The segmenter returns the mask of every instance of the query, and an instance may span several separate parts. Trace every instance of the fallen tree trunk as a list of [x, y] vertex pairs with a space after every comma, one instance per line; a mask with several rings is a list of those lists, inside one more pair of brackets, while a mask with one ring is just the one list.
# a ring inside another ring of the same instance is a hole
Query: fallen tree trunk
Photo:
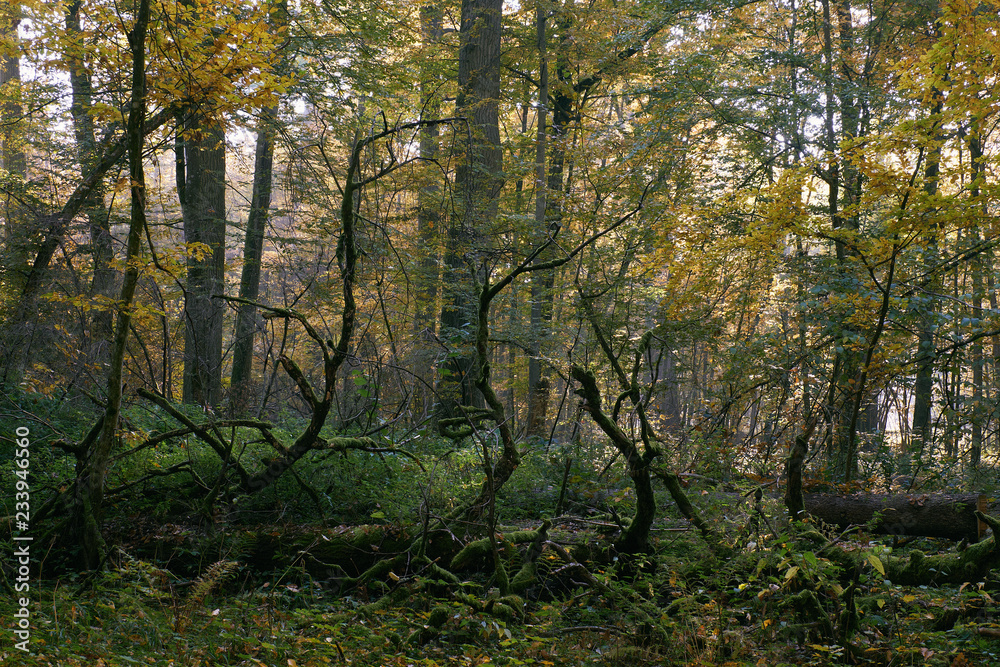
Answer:
[[881, 562], [880, 572], [894, 584], [909, 586], [927, 586], [981, 581], [986, 574], [1000, 565], [1000, 551], [996, 537], [1000, 530], [1000, 521], [981, 512], [976, 512], [976, 517], [993, 530], [993, 534], [978, 543], [956, 552], [927, 555], [915, 549], [902, 557], [884, 553], [876, 555], [866, 550], [847, 550], [839, 547], [826, 536], [813, 528], [808, 528], [801, 533], [802, 537], [817, 546], [816, 554], [821, 554], [836, 562], [847, 572], [854, 572], [871, 564], [873, 556]]
[[976, 511], [986, 512], [986, 496], [970, 494], [963, 495], [937, 494], [892, 495], [872, 494], [859, 495], [804, 494], [805, 510], [818, 520], [844, 528], [853, 525], [865, 526], [874, 533], [911, 536], [935, 537], [976, 542], [980, 540], [988, 526], [976, 517]]

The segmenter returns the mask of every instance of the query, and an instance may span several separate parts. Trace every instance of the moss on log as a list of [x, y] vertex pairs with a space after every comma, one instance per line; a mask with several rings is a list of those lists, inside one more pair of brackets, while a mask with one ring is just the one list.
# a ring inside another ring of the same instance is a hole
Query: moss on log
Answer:
[[[491, 555], [491, 544], [489, 538], [483, 538], [471, 542], [455, 555], [450, 564], [450, 569], [455, 571], [464, 569], [484, 560]], [[533, 542], [539, 538], [539, 530], [519, 530], [501, 535], [502, 548], [509, 545]]]
[[935, 537], [976, 542], [981, 538], [987, 526], [977, 518], [976, 512], [986, 510], [986, 497], [982, 495], [921, 494], [901, 495], [862, 494], [854, 495], [806, 494], [804, 498], [805, 509], [808, 513], [824, 522], [844, 528], [850, 525], [864, 525], [874, 533], [913, 536]]
[[[1000, 530], [1000, 520], [994, 518], [977, 511], [975, 517], [994, 530], [993, 535], [959, 552], [926, 555], [918, 551], [912, 551], [906, 556], [879, 555], [887, 579], [898, 585], [916, 586], [948, 584], [958, 584], [980, 580], [989, 572], [1000, 565], [1000, 550], [997, 546], [996, 535]], [[799, 534], [799, 538], [817, 545], [816, 554], [821, 553], [840, 565], [845, 571], [852, 572], [857, 568], [864, 567], [869, 558], [870, 551], [848, 551], [838, 547], [818, 531], [810, 527]]]
[[895, 584], [911, 586], [946, 584], [957, 584], [980, 580], [991, 570], [1000, 564], [1000, 550], [997, 549], [996, 536], [992, 536], [957, 553], [926, 555], [918, 551], [911, 552], [908, 557], [889, 557], [883, 559], [887, 578]]

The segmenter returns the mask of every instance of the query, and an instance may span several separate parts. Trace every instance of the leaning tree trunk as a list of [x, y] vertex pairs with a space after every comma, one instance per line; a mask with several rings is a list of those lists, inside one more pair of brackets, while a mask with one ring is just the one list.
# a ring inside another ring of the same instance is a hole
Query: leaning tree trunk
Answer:
[[245, 238], [239, 297], [245, 301], [238, 306], [235, 329], [233, 357], [230, 386], [230, 403], [233, 416], [240, 416], [249, 413], [253, 392], [252, 372], [254, 341], [257, 325], [257, 308], [255, 304], [259, 293], [264, 232], [271, 200], [274, 144], [274, 124], [277, 119], [277, 105], [264, 109], [258, 130], [255, 153], [255, 167], [253, 190]]
[[637, 446], [603, 410], [601, 396], [594, 373], [574, 365], [571, 370], [572, 377], [581, 385], [581, 394], [585, 401], [585, 408], [591, 415], [595, 422], [609, 438], [625, 459], [629, 477], [633, 480], [636, 493], [636, 507], [635, 514], [616, 546], [622, 553], [639, 553], [648, 550], [650, 529], [655, 516], [656, 506], [650, 478], [650, 465], [657, 452], [650, 450], [641, 453]]

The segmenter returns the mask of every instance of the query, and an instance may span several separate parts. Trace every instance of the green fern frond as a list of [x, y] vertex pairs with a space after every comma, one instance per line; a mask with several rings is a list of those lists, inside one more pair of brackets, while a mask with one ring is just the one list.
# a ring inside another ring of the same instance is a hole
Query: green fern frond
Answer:
[[187, 626], [196, 608], [202, 604], [207, 596], [239, 565], [236, 561], [220, 560], [209, 567], [207, 571], [196, 580], [185, 602], [178, 611], [175, 621], [175, 631], [180, 634]]

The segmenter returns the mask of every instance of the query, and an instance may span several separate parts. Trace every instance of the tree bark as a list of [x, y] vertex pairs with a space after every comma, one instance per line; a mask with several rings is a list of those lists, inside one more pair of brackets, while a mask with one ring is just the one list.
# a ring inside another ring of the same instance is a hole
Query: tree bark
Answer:
[[252, 302], [257, 300], [259, 292], [264, 233], [268, 217], [272, 193], [274, 138], [274, 124], [277, 119], [277, 106], [264, 109], [258, 128], [255, 151], [254, 183], [244, 245], [239, 297], [247, 301], [238, 306], [234, 334], [233, 357], [230, 384], [230, 410], [235, 417], [248, 413], [254, 396], [252, 376], [254, 341], [257, 325], [257, 308]]
[[[23, 205], [23, 192], [28, 180], [26, 155], [23, 146], [23, 107], [21, 103], [21, 81], [18, 28], [22, 19], [20, 4], [11, 2], [0, 9], [0, 42], [6, 49], [0, 61], [0, 160], [0, 193], [3, 199], [0, 209], [3, 225], [3, 260], [0, 266], [5, 283], [18, 288], [24, 284], [28, 270], [28, 254], [26, 246], [28, 214]], [[15, 384], [19, 381], [26, 362], [24, 355], [7, 353], [3, 359], [5, 368], [1, 381]], [[21, 327], [27, 325], [19, 318], [11, 318], [7, 323], [3, 345], [9, 349], [24, 336]]]
[[[256, 301], [259, 293], [264, 234], [272, 198], [274, 147], [278, 108], [276, 104], [262, 110], [257, 131], [253, 187], [245, 237], [239, 294], [240, 298], [246, 300], [238, 306], [234, 331], [233, 358], [230, 382], [230, 410], [233, 415], [244, 415], [249, 412], [254, 394], [252, 376], [254, 342], [258, 320], [257, 307], [251, 303]], [[270, 15], [271, 29], [280, 34], [284, 34], [287, 23], [287, 2], [283, 0], [274, 6]], [[279, 70], [284, 68], [279, 64]]]
[[502, 0], [462, 0], [458, 77], [459, 91], [456, 103], [457, 115], [466, 117], [468, 122], [466, 153], [456, 169], [456, 186], [460, 199], [460, 212], [452, 217], [449, 225], [448, 246], [445, 258], [448, 288], [441, 317], [442, 336], [451, 347], [451, 353], [445, 363], [438, 389], [443, 415], [458, 415], [460, 406], [482, 406], [484, 401], [476, 387], [478, 367], [484, 360], [476, 360], [475, 341], [477, 308], [476, 288], [486, 282], [477, 256], [486, 234], [492, 230], [497, 211], [497, 197], [503, 184], [501, 175], [502, 155], [500, 144], [498, 103], [500, 87]]
[[[540, 438], [544, 435], [546, 414], [549, 397], [549, 381], [543, 377], [544, 369], [540, 359], [542, 343], [548, 323], [551, 319], [551, 290], [553, 282], [552, 272], [545, 272], [531, 282], [530, 332], [528, 370], [528, 408], [526, 438]], [[540, 4], [536, 9], [536, 35], [539, 58], [539, 75], [536, 136], [535, 181], [535, 234], [542, 236], [548, 231], [547, 213], [552, 202], [548, 195], [549, 188], [556, 182], [556, 194], [562, 188], [562, 154], [553, 154], [552, 170], [558, 161], [559, 171], [555, 175], [551, 170], [546, 180], [547, 150], [548, 144], [547, 129], [549, 97], [547, 38], [546, 30], [547, 8]], [[559, 132], [558, 123], [553, 123], [554, 135]], [[561, 147], [555, 146], [553, 151], [562, 151]]]
[[[110, 305], [113, 301], [118, 272], [112, 266], [114, 252], [108, 212], [104, 204], [105, 186], [103, 179], [96, 183], [85, 204], [89, 225], [93, 273], [89, 296], [102, 299], [90, 316], [88, 361], [96, 368], [103, 369], [109, 360], [113, 334], [113, 314]], [[71, 114], [73, 121], [81, 179], [85, 177], [99, 159], [93, 119], [90, 112], [93, 104], [92, 82], [85, 63], [81, 44], [74, 42], [83, 38], [80, 17], [81, 1], [77, 0], [66, 7], [66, 24], [68, 32], [76, 37], [67, 54], [72, 92]]]
[[[940, 299], [934, 295], [941, 293], [941, 279], [936, 272], [938, 261], [937, 223], [933, 222], [935, 207], [931, 206], [926, 215], [933, 221], [924, 233], [926, 248], [922, 256], [925, 268], [930, 274], [929, 284], [925, 286], [926, 302], [920, 306], [921, 319], [914, 358], [917, 367], [914, 388], [914, 404], [911, 428], [911, 441], [908, 454], [902, 462], [901, 471], [911, 473], [910, 465], [915, 463], [918, 469], [927, 456], [932, 456], [931, 420], [933, 401], [933, 376], [937, 358], [935, 343], [935, 333]], [[937, 194], [940, 168], [942, 137], [940, 137], [944, 100], [942, 92], [936, 88], [932, 92], [932, 97], [935, 101], [930, 113], [934, 121], [928, 137], [932, 144], [927, 153], [923, 188], [930, 202]]]
[[[441, 284], [440, 250], [442, 234], [442, 214], [441, 189], [438, 183], [435, 163], [439, 156], [440, 131], [436, 123], [421, 126], [419, 137], [420, 156], [427, 166], [428, 181], [421, 186], [417, 195], [418, 200], [417, 221], [419, 242], [415, 286], [414, 330], [415, 338], [415, 351], [413, 361], [413, 374], [418, 380], [414, 385], [413, 400], [418, 421], [431, 414], [433, 401], [431, 388], [435, 385], [435, 358], [439, 350], [434, 340], [437, 329]], [[423, 66], [420, 83], [422, 118], [433, 119], [440, 116], [440, 75], [431, 63]], [[427, 47], [436, 46], [443, 37], [443, 10], [437, 5], [424, 5], [420, 11], [422, 37]]]
[[8, 265], [4, 271], [25, 269], [26, 255], [16, 236], [24, 222], [17, 189], [27, 182], [27, 164], [21, 136], [23, 109], [21, 102], [21, 83], [20, 60], [17, 54], [19, 43], [18, 27], [22, 19], [20, 4], [10, 2], [0, 13], [0, 42], [8, 49], [0, 60], [0, 116], [0, 166], [6, 173], [3, 208], [4, 231], [3, 236]]
[[872, 532], [882, 534], [934, 537], [977, 542], [988, 527], [976, 518], [975, 511], [986, 511], [986, 496], [970, 494], [964, 495], [935, 494], [889, 495], [857, 495], [845, 496], [825, 494], [805, 494], [803, 498], [806, 511], [814, 517], [828, 523], [844, 528], [851, 525], [869, 526]]
[[184, 184], [179, 190], [184, 222], [185, 241], [188, 245], [187, 278], [184, 313], [185, 325], [184, 369], [182, 395], [182, 402], [201, 405], [206, 408], [218, 406], [222, 397], [221, 381], [224, 302], [212, 296], [224, 293], [224, 279], [226, 218], [225, 201], [225, 132], [220, 120], [196, 114], [185, 122], [183, 146]]
[[76, 526], [79, 533], [84, 568], [97, 569], [102, 562], [104, 546], [100, 531], [105, 482], [113, 444], [117, 435], [123, 390], [122, 371], [132, 313], [132, 303], [139, 273], [138, 257], [140, 252], [141, 236], [146, 226], [145, 207], [145, 185], [142, 154], [146, 106], [145, 95], [145, 42], [150, 13], [149, 0], [140, 0], [135, 25], [127, 36], [132, 56], [132, 93], [127, 128], [131, 191], [131, 214], [127, 244], [124, 279], [118, 303], [118, 314], [108, 376], [106, 406], [100, 435], [76, 482], [75, 495]]
[[[859, 230], [859, 219], [856, 207], [861, 195], [859, 172], [850, 162], [841, 158], [840, 140], [857, 138], [859, 131], [859, 116], [851, 69], [854, 50], [853, 24], [850, 0], [840, 0], [836, 8], [840, 57], [839, 78], [834, 74], [834, 50], [829, 0], [823, 0], [826, 113], [826, 147], [835, 157], [828, 173], [828, 205], [832, 229], [853, 233]], [[834, 375], [828, 417], [832, 422], [830, 449], [834, 464], [835, 478], [847, 482], [854, 477], [857, 467], [857, 455], [853, 433], [853, 407], [860, 399], [864, 389], [857, 380], [861, 366], [860, 352], [852, 346], [857, 330], [846, 324], [835, 350]], [[837, 261], [843, 267], [852, 253], [849, 244], [838, 238], [835, 244]], [[840, 112], [840, 137], [836, 132], [833, 121], [836, 110]]]
[[[973, 374], [973, 411], [972, 418], [973, 426], [969, 457], [969, 467], [976, 471], [981, 463], [983, 444], [983, 422], [989, 423], [991, 416], [984, 408], [984, 374], [986, 361], [982, 344], [978, 340], [972, 349]], [[987, 199], [982, 197], [982, 189], [985, 184], [983, 122], [979, 117], [974, 117], [971, 124], [969, 147], [971, 170], [970, 197], [974, 203], [979, 203], [981, 212], [986, 220], [989, 212]], [[989, 272], [991, 250], [987, 250], [984, 257], [982, 252], [976, 255], [973, 265], [973, 317], [982, 322], [983, 316], [983, 274]], [[980, 234], [978, 227], [973, 228], [974, 242], [978, 245]]]
[[612, 443], [625, 458], [628, 474], [633, 481], [636, 492], [636, 506], [635, 515], [616, 545], [618, 549], [624, 553], [639, 553], [648, 549], [650, 528], [655, 517], [656, 505], [650, 479], [650, 465], [657, 452], [648, 449], [644, 455], [635, 444], [602, 409], [601, 395], [597, 386], [595, 374], [574, 365], [571, 370], [572, 377], [581, 385], [580, 394], [586, 402], [585, 407], [601, 430], [611, 439]]

